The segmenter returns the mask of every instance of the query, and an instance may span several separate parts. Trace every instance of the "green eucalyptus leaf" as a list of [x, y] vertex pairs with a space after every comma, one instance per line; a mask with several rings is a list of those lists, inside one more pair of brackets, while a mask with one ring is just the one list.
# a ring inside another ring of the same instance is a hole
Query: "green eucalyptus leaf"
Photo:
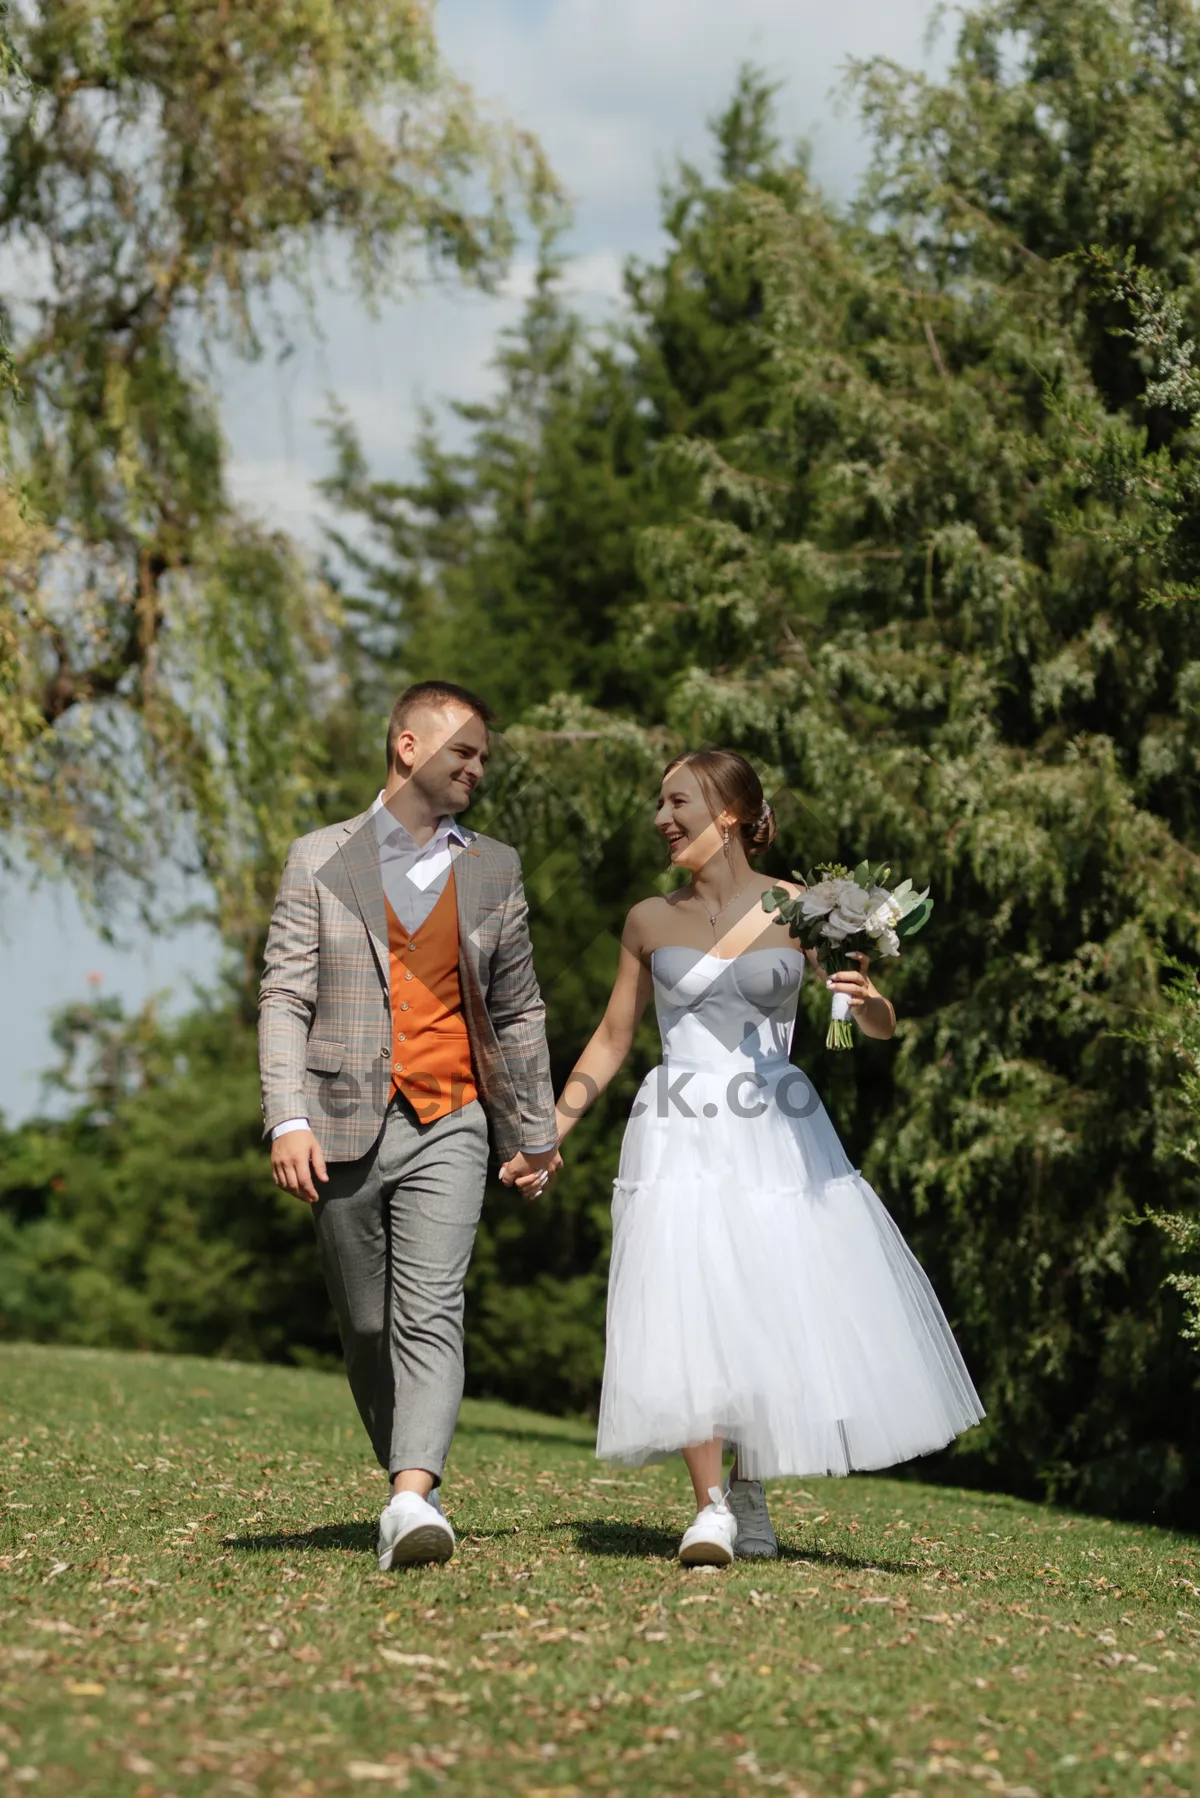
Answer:
[[895, 926], [897, 936], [904, 940], [912, 936], [923, 927], [930, 917], [934, 903], [925, 895], [915, 908], [909, 911]]

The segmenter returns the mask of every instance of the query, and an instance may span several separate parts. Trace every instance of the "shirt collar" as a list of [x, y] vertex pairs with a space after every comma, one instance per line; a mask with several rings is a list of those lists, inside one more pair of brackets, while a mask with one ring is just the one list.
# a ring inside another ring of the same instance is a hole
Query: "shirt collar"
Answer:
[[[383, 792], [379, 791], [370, 809], [374, 819], [379, 843], [393, 842], [397, 831], [401, 832], [403, 837], [414, 849], [418, 847], [407, 828], [384, 806]], [[420, 853], [428, 852], [452, 838], [464, 846], [469, 840], [468, 833], [455, 816], [447, 815], [440, 819], [433, 834], [426, 844], [420, 846]]]

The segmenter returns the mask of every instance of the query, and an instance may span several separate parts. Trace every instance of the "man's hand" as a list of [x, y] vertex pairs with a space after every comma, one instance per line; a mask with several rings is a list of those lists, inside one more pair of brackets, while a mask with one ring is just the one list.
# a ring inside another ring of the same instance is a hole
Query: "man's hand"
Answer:
[[272, 1175], [277, 1186], [291, 1192], [309, 1204], [315, 1203], [319, 1196], [313, 1178], [326, 1183], [328, 1176], [325, 1161], [320, 1147], [311, 1129], [290, 1130], [274, 1140], [271, 1146]]
[[545, 1188], [549, 1180], [562, 1166], [562, 1157], [557, 1148], [538, 1154], [520, 1151], [500, 1168], [500, 1181], [507, 1185], [516, 1184], [527, 1198], [536, 1199]]

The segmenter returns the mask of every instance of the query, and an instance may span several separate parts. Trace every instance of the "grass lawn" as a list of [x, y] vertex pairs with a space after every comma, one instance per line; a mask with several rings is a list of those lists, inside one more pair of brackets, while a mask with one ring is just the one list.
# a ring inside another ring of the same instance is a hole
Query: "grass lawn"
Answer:
[[488, 1404], [466, 1404], [445, 1491], [461, 1546], [448, 1566], [378, 1573], [372, 1547], [384, 1491], [340, 1377], [257, 1366], [15, 1346], [0, 1350], [6, 1520], [0, 1573], [0, 1788], [34, 1795], [412, 1792], [567, 1794], [786, 1793], [823, 1798], [972, 1793], [1021, 1795], [1194, 1794], [1199, 1783], [1200, 1542], [994, 1497], [876, 1478], [781, 1482], [771, 1493], [784, 1556], [777, 1564], [685, 1572], [671, 1560], [689, 1511], [681, 1463], [613, 1475], [593, 1460], [588, 1428]]

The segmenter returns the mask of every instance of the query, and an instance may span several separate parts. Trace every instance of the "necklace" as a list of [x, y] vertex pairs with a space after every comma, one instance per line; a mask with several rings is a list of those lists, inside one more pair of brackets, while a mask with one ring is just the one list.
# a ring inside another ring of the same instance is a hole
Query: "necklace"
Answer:
[[[704, 907], [709, 918], [715, 939], [716, 933], [716, 920], [753, 882], [755, 877], [753, 873], [748, 880], [740, 887], [735, 892], [724, 904], [715, 911], [709, 912], [707, 906]], [[700, 900], [700, 904], [704, 905], [704, 901]]]

